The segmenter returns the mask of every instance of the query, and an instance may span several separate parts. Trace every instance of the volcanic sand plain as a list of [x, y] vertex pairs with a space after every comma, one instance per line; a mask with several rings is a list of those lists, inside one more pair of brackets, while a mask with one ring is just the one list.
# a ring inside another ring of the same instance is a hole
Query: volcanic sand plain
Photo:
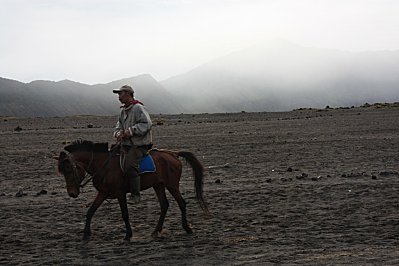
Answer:
[[92, 235], [89, 241], [81, 241], [86, 211], [97, 193], [91, 184], [86, 185], [77, 199], [72, 199], [66, 194], [64, 177], [58, 174], [54, 157], [70, 142], [79, 139], [113, 143], [112, 133], [117, 117], [84, 116], [49, 118], [21, 118], [1, 117], [0, 126], [0, 265], [114, 265], [118, 264], [165, 265], [262, 265], [274, 264], [335, 265], [346, 264], [369, 265], [399, 265], [399, 108], [372, 108], [306, 109], [277, 113], [253, 113], [153, 115], [154, 126], [153, 131], [155, 148], [192, 151], [205, 167], [204, 195], [212, 216], [206, 216], [195, 201], [193, 176], [190, 167], [185, 162], [180, 188], [187, 203], [187, 214], [195, 232], [190, 236], [181, 228], [179, 207], [171, 195], [167, 194], [170, 204], [161, 238], [152, 238], [151, 234], [157, 222], [160, 210], [154, 191], [150, 189], [142, 192], [142, 202], [138, 205], [129, 204], [130, 220], [133, 227], [133, 239], [129, 242], [123, 241], [125, 228], [117, 200], [106, 201], [95, 213], [92, 223]]

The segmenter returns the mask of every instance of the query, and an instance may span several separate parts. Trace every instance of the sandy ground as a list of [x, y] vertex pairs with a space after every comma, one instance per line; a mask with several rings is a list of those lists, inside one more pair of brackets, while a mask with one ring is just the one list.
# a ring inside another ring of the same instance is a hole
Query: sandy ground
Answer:
[[86, 210], [96, 194], [90, 183], [77, 199], [70, 199], [66, 193], [64, 179], [56, 172], [56, 161], [51, 157], [59, 154], [67, 142], [81, 138], [98, 142], [114, 142], [111, 136], [116, 117], [86, 117], [19, 119], [2, 117], [0, 123], [0, 265], [125, 265], [130, 264], [153, 265], [256, 265], [280, 264], [329, 265], [349, 264], [366, 265], [399, 265], [399, 108], [356, 108], [344, 110], [305, 110], [281, 113], [254, 113], [153, 116], [155, 147], [194, 152], [206, 168], [204, 194], [213, 216], [206, 218], [194, 199], [193, 179], [190, 168], [186, 165], [180, 187], [188, 204], [188, 217], [194, 228], [194, 235], [187, 235], [180, 225], [180, 212], [176, 203], [168, 193], [170, 205], [162, 238], [152, 239], [151, 234], [157, 222], [160, 209], [153, 190], [143, 191], [141, 205], [129, 205], [134, 236], [130, 243], [124, 242], [124, 223], [116, 200], [105, 202], [93, 217], [91, 241], [87, 242], [81, 240]]

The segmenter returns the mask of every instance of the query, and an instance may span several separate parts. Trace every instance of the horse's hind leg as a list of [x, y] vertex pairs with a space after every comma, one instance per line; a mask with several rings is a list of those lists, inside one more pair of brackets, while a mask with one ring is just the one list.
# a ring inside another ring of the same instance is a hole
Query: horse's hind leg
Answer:
[[170, 192], [177, 202], [181, 211], [182, 217], [182, 226], [188, 234], [192, 234], [193, 232], [191, 226], [187, 221], [186, 214], [186, 203], [181, 194], [178, 188], [168, 188], [169, 193]]
[[153, 233], [151, 234], [155, 237], [158, 236], [159, 233], [161, 233], [163, 226], [164, 221], [169, 205], [169, 203], [166, 197], [165, 188], [164, 186], [155, 186], [154, 189], [158, 198], [160, 205], [161, 209], [161, 213], [159, 218], [158, 223]]
[[132, 236], [132, 231], [129, 220], [128, 208], [127, 207], [126, 195], [124, 194], [119, 196], [118, 195], [118, 200], [122, 214], [122, 217], [125, 223], [126, 229], [126, 234], [124, 239], [129, 241]]

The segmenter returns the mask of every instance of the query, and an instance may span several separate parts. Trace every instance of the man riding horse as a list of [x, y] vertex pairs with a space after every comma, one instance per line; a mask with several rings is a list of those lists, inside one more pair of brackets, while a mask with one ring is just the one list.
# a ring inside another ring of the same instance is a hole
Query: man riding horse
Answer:
[[[114, 154], [114, 147], [109, 150], [108, 143], [96, 143], [85, 140], [77, 140], [64, 147], [65, 151], [61, 151], [59, 156], [55, 158], [58, 162], [58, 170], [65, 178], [68, 195], [74, 198], [78, 197], [80, 190], [87, 182], [82, 185], [82, 181], [89, 175], [93, 181], [93, 185], [98, 192], [87, 212], [85, 226], [83, 232], [83, 239], [88, 240], [91, 235], [91, 223], [93, 216], [96, 211], [106, 199], [117, 199], [121, 210], [126, 229], [125, 240], [129, 241], [133, 235], [129, 219], [129, 214], [127, 206], [126, 194], [130, 191], [135, 202], [141, 200], [139, 191], [153, 188], [158, 199], [161, 210], [158, 222], [152, 235], [156, 237], [162, 233], [164, 220], [169, 206], [165, 191], [168, 190], [178, 204], [182, 215], [182, 226], [188, 234], [192, 233], [191, 225], [187, 222], [186, 209], [186, 203], [180, 192], [180, 181], [182, 173], [182, 162], [178, 159], [183, 157], [193, 170], [195, 198], [205, 213], [209, 213], [208, 209], [203, 197], [203, 189], [204, 169], [201, 163], [193, 153], [188, 151], [151, 150], [152, 142], [151, 132], [152, 122], [142, 103], [134, 99], [134, 90], [129, 86], [125, 85], [113, 92], [118, 94], [120, 101], [123, 105], [116, 126], [114, 134], [121, 147], [121, 156]], [[146, 153], [151, 153], [152, 158], [156, 171], [147, 171], [141, 174], [142, 179], [138, 176], [139, 162]], [[120, 163], [124, 161], [122, 168]], [[125, 159], [120, 161], [121, 157]]]
[[123, 105], [120, 112], [114, 133], [114, 137], [117, 138], [117, 143], [121, 145], [121, 151], [125, 152], [123, 165], [123, 170], [129, 181], [131, 196], [134, 203], [140, 203], [140, 178], [138, 174], [139, 164], [140, 160], [144, 157], [152, 146], [152, 135], [151, 130], [152, 126], [152, 122], [148, 113], [141, 102], [134, 98], [134, 91], [130, 85], [125, 85], [120, 88], [112, 91], [117, 94], [118, 94], [119, 100]]

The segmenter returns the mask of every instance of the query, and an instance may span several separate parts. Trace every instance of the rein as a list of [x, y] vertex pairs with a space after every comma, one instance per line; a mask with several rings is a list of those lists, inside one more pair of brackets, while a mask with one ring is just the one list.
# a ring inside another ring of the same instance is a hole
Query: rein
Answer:
[[88, 170], [89, 170], [91, 165], [93, 161], [94, 156], [94, 152], [92, 150], [91, 152], [91, 159], [87, 167], [87, 170], [85, 170], [85, 175], [81, 181], [80, 179], [80, 183], [84, 180], [85, 180], [85, 178], [89, 177], [89, 179], [85, 181], [86, 182], [84, 184], [80, 184], [80, 187], [82, 188], [89, 182], [93, 179], [94, 175], [92, 176], [91, 177], [89, 173], [88, 175]]
[[85, 177], [81, 180], [83, 181], [86, 177], [90, 177], [82, 184], [79, 185], [81, 186], [79, 187], [84, 188], [84, 186], [86, 186], [93, 178], [93, 176], [88, 175], [90, 174], [85, 173]]

